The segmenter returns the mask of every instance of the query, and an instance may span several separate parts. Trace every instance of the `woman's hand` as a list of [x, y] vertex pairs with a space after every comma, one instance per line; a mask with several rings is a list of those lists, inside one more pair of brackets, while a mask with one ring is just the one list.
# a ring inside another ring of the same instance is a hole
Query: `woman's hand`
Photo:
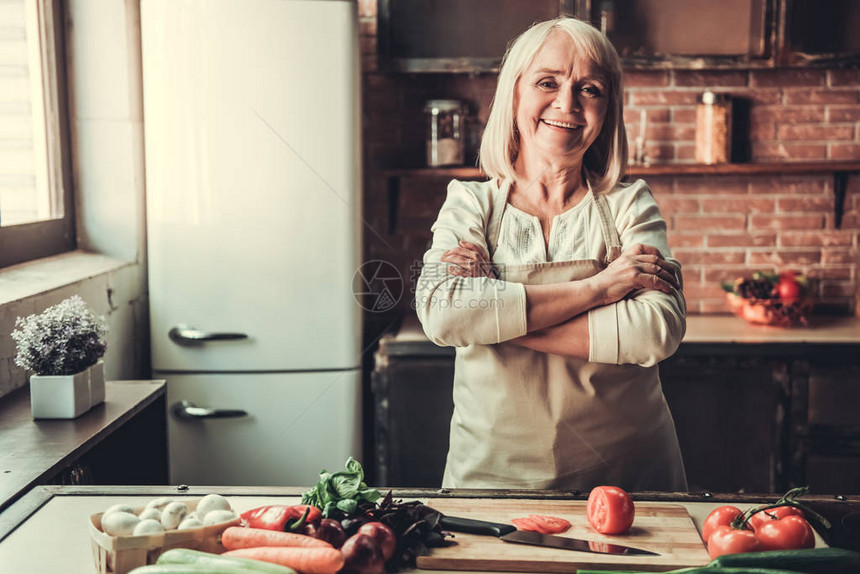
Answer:
[[632, 291], [642, 289], [654, 289], [670, 294], [676, 289], [680, 289], [676, 265], [664, 259], [657, 248], [641, 244], [637, 244], [624, 251], [619, 257], [593, 278], [597, 286], [604, 294], [603, 304], [613, 303], [621, 299]]
[[447, 267], [450, 274], [465, 277], [481, 277], [498, 278], [487, 256], [481, 248], [474, 244], [464, 241], [460, 241], [459, 246], [443, 253], [440, 261], [454, 264]]

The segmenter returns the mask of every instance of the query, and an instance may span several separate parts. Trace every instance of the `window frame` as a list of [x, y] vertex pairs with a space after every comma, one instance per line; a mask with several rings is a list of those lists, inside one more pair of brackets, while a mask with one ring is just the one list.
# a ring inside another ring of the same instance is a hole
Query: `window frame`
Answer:
[[55, 192], [63, 206], [63, 214], [61, 218], [9, 226], [0, 228], [0, 268], [76, 249], [75, 211], [71, 162], [71, 142], [68, 89], [65, 50], [64, 3], [60, 0], [36, 0], [40, 16], [40, 43], [45, 49], [41, 50], [43, 82], [46, 102], [45, 127], [47, 134], [47, 152], [49, 185], [60, 189]]

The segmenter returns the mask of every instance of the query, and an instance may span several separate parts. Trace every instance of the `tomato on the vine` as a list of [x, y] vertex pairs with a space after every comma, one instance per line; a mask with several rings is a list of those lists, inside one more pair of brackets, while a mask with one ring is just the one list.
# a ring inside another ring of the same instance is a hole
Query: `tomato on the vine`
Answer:
[[713, 531], [720, 526], [727, 526], [744, 513], [735, 506], [726, 506], [721, 506], [715, 509], [708, 515], [703, 524], [702, 533], [702, 537], [705, 543], [707, 543]]
[[742, 529], [736, 529], [731, 526], [723, 525], [715, 528], [711, 533], [707, 544], [708, 554], [712, 559], [722, 555], [727, 554], [754, 552], [760, 549], [759, 542], [756, 533], [750, 530]]
[[748, 519], [748, 524], [754, 531], [758, 531], [759, 526], [767, 522], [781, 519], [787, 516], [794, 515], [806, 518], [801, 510], [793, 506], [786, 505], [768, 509], [757, 512]]
[[594, 529], [603, 534], [619, 534], [629, 529], [633, 522], [635, 513], [633, 500], [628, 493], [619, 487], [611, 486], [598, 486], [593, 489], [589, 495], [586, 508], [588, 522]]
[[775, 520], [767, 520], [761, 523], [756, 530], [756, 535], [762, 550], [788, 550], [810, 548], [815, 546], [814, 534], [812, 528], [804, 517], [791, 514]]

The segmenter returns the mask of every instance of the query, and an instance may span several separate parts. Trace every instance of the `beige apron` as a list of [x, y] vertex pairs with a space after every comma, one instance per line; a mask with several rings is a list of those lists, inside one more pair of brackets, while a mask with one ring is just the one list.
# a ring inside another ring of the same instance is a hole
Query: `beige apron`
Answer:
[[[510, 343], [456, 348], [453, 416], [443, 486], [450, 488], [479, 488], [589, 490], [596, 485], [609, 484], [635, 491], [651, 490], [686, 491], [687, 484], [673, 421], [662, 391], [657, 366], [612, 365], [535, 351]], [[526, 284], [543, 284], [579, 280], [595, 275], [621, 254], [621, 242], [605, 198], [589, 189], [598, 208], [605, 244], [605, 260], [585, 260], [499, 266], [500, 279]], [[494, 188], [493, 207], [486, 234], [492, 261], [510, 185], [503, 183], [500, 189]]]

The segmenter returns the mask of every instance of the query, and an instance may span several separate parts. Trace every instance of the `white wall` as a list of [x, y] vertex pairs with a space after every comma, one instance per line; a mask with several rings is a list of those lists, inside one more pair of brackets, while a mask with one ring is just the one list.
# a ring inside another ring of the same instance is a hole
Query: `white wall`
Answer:
[[[68, 0], [66, 7], [66, 40], [74, 184], [77, 204], [78, 248], [92, 254], [106, 254], [107, 258], [74, 253], [0, 270], [0, 303], [0, 396], [27, 384], [28, 373], [14, 365], [15, 346], [9, 334], [14, 328], [15, 318], [38, 312], [74, 294], [80, 295], [96, 312], [107, 317], [110, 329], [105, 365], [107, 379], [132, 379], [149, 377], [149, 328], [146, 283], [145, 196], [143, 141], [139, 0]], [[58, 277], [70, 277], [62, 286]]]

